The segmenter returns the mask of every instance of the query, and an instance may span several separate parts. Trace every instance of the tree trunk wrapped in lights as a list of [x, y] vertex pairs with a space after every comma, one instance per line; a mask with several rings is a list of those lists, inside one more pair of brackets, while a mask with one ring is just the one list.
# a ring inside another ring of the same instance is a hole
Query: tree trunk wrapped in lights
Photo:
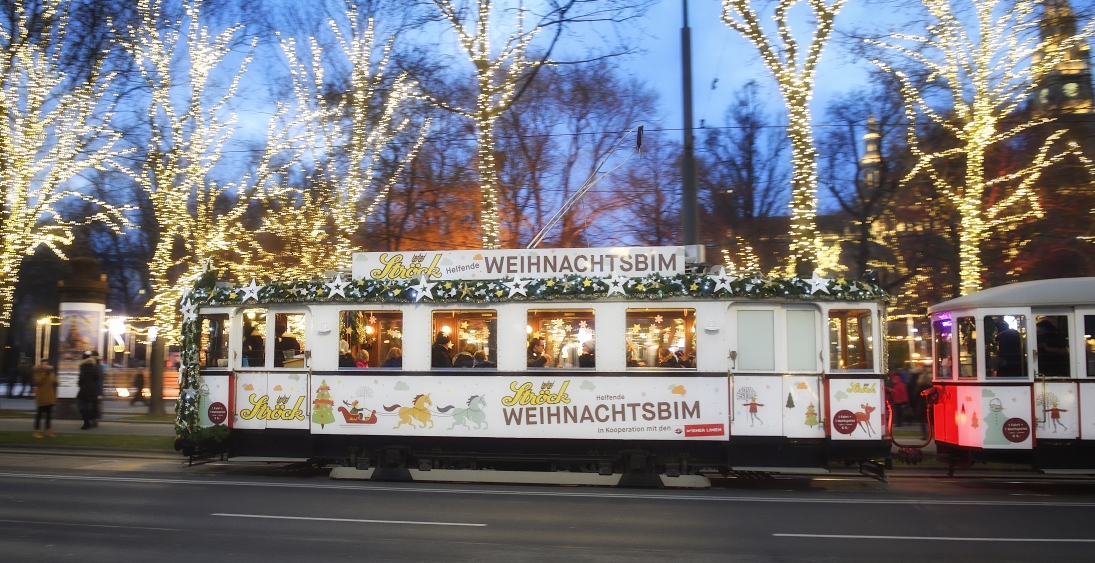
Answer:
[[489, 249], [500, 248], [500, 231], [497, 188], [498, 181], [494, 155], [495, 148], [494, 129], [498, 117], [514, 103], [518, 84], [531, 72], [545, 63], [545, 59], [529, 60], [528, 53], [530, 43], [542, 28], [536, 27], [529, 31], [524, 30], [525, 9], [519, 10], [516, 30], [508, 36], [501, 50], [495, 55], [491, 50], [490, 35], [491, 0], [477, 0], [474, 17], [447, 0], [434, 0], [434, 4], [444, 20], [457, 36], [459, 46], [475, 68], [476, 102], [474, 109], [464, 108], [427, 96], [430, 102], [443, 109], [471, 119], [474, 123], [478, 154], [478, 171], [481, 193], [481, 224], [483, 247]]
[[[885, 61], [874, 61], [881, 68], [892, 73], [900, 81], [909, 128], [908, 142], [916, 161], [903, 183], [926, 174], [942, 198], [958, 212], [960, 294], [966, 295], [981, 289], [984, 267], [981, 257], [982, 244], [995, 232], [1013, 230], [1020, 224], [1043, 215], [1039, 199], [1033, 188], [1047, 167], [1076, 152], [1074, 146], [1054, 151], [1053, 146], [1067, 130], [1059, 129], [1049, 135], [1028, 165], [987, 178], [986, 159], [992, 146], [999, 146], [1024, 131], [1054, 121], [1050, 118], [1037, 118], [1011, 123], [1021, 105], [1029, 99], [1037, 80], [1067, 58], [1068, 52], [1092, 35], [1091, 24], [1072, 37], [1051, 45], [1036, 40], [1035, 31], [1040, 22], [1035, 11], [1040, 2], [1020, 0], [1006, 7], [998, 0], [968, 0], [974, 9], [971, 13], [961, 9], [956, 0], [921, 0], [930, 17], [925, 35], [893, 34], [888, 40], [872, 42], [912, 60], [927, 79], [921, 80]], [[938, 149], [926, 147], [916, 126], [918, 119], [932, 124], [955, 140], [950, 146]], [[945, 172], [956, 167], [961, 170], [961, 178], [949, 178]], [[1021, 240], [1012, 243], [1016, 252], [1025, 242]]]
[[[73, 242], [73, 226], [101, 220], [117, 232], [129, 223], [124, 214], [130, 207], [113, 205], [75, 190], [72, 180], [86, 173], [105, 170], [123, 151], [118, 148], [120, 135], [104, 127], [113, 115], [112, 96], [107, 95], [114, 76], [102, 73], [101, 61], [92, 65], [88, 76], [78, 79], [66, 75], [59, 66], [67, 29], [69, 4], [62, 0], [46, 0], [42, 2], [17, 1], [11, 8], [13, 17], [0, 27], [0, 152], [0, 306], [0, 333], [8, 327], [11, 319], [14, 291], [23, 259], [43, 244], [63, 259], [62, 248]], [[68, 220], [61, 214], [63, 204], [81, 199], [96, 209], [82, 221]]]
[[791, 222], [788, 273], [808, 278], [818, 263], [819, 242], [816, 225], [817, 203], [817, 156], [812, 130], [809, 106], [813, 91], [816, 68], [823, 48], [830, 36], [835, 18], [847, 0], [833, 0], [830, 4], [823, 0], [807, 0], [813, 16], [815, 28], [803, 58], [799, 59], [799, 47], [787, 20], [788, 12], [802, 0], [778, 0], [773, 15], [776, 25], [776, 40], [771, 39], [761, 25], [760, 16], [748, 0], [723, 0], [722, 20], [726, 25], [740, 33], [756, 47], [764, 63], [775, 79], [788, 112], [788, 136], [791, 142], [792, 174]]
[[300, 129], [301, 143], [314, 149], [304, 152], [308, 162], [302, 163], [309, 185], [295, 188], [282, 184], [273, 195], [281, 211], [267, 214], [263, 222], [263, 230], [292, 243], [284, 252], [273, 253], [260, 249], [263, 263], [277, 264], [280, 277], [306, 279], [325, 271], [346, 268], [352, 252], [360, 247], [353, 242], [363, 222], [373, 215], [419, 151], [429, 126], [429, 118], [418, 124], [403, 112], [413, 97], [414, 84], [405, 73], [391, 79], [385, 78], [390, 64], [391, 40], [384, 45], [379, 57], [374, 61], [374, 21], [361, 21], [357, 10], [349, 6], [343, 28], [334, 19], [328, 22], [349, 69], [342, 95], [332, 95], [331, 83], [325, 82], [324, 62], [336, 49], [324, 51], [314, 39], [310, 47], [311, 60], [306, 64], [294, 40], [284, 40], [282, 46], [293, 76], [298, 109], [308, 117]]
[[[238, 277], [253, 275], [257, 268], [252, 256], [255, 247], [254, 234], [244, 226], [244, 216], [250, 208], [266, 199], [266, 184], [273, 177], [286, 172], [299, 149], [295, 148], [290, 133], [301, 116], [289, 120], [290, 104], [280, 104], [271, 118], [263, 151], [251, 166], [249, 172], [235, 182], [218, 182], [211, 174], [221, 161], [225, 145], [234, 133], [235, 115], [226, 108], [251, 60], [250, 51], [226, 88], [212, 103], [207, 103], [213, 89], [211, 77], [232, 50], [240, 24], [215, 34], [200, 22], [202, 0], [185, 0], [183, 17], [169, 17], [162, 0], [141, 0], [137, 5], [138, 25], [128, 28], [127, 45], [146, 86], [150, 101], [147, 118], [150, 129], [146, 160], [134, 176], [148, 193], [159, 226], [158, 241], [149, 267], [153, 293], [154, 322], [169, 343], [178, 339], [178, 303], [183, 293], [203, 270], [203, 262], [212, 257], [229, 258]], [[178, 58], [188, 59], [188, 66], [181, 65]]]

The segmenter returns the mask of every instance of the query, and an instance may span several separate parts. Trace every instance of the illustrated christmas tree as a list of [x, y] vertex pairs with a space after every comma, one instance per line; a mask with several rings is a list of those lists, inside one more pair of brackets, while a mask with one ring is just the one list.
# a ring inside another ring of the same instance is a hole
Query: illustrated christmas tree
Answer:
[[795, 406], [791, 392], [789, 392], [788, 395], [786, 404], [786, 408], [794, 408]]
[[977, 428], [980, 426], [979, 423], [977, 412], [974, 412], [972, 417], [972, 421], [971, 425], [973, 428]]
[[805, 424], [811, 427], [815, 427], [819, 424], [815, 407], [812, 402], [808, 406], [806, 411], [805, 420]]
[[312, 415], [312, 421], [321, 425], [321, 429], [327, 424], [333, 424], [335, 420], [333, 413], [333, 407], [334, 403], [329, 392], [330, 388], [323, 379], [317, 393], [316, 398], [313, 402], [314, 408]]

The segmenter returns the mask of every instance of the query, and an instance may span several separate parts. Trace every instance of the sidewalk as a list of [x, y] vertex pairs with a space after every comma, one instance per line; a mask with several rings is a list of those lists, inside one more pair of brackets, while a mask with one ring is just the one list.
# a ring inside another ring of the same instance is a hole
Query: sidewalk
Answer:
[[[82, 420], [52, 419], [52, 428], [55, 433], [73, 434], [131, 436], [150, 436], [171, 437], [175, 436], [174, 424], [170, 422], [134, 421], [124, 421], [120, 419], [149, 413], [147, 405], [131, 405], [127, 399], [117, 400], [106, 399], [103, 403], [103, 418], [97, 427], [81, 431]], [[0, 417], [0, 432], [32, 431], [34, 424], [34, 414], [37, 410], [34, 398], [12, 398], [0, 397], [0, 410], [26, 412], [28, 417]], [[164, 410], [166, 414], [174, 413], [175, 401], [164, 401]]]

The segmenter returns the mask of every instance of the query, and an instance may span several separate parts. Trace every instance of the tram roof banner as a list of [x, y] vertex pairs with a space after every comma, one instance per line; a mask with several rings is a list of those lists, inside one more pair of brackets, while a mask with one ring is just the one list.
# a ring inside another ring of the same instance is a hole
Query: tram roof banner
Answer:
[[408, 280], [422, 275], [439, 280], [493, 280], [507, 278], [548, 278], [576, 274], [604, 277], [643, 277], [655, 274], [670, 276], [685, 273], [685, 246], [662, 246], [658, 247], [570, 248], [389, 252], [362, 252], [353, 254], [352, 279], [393, 280]]

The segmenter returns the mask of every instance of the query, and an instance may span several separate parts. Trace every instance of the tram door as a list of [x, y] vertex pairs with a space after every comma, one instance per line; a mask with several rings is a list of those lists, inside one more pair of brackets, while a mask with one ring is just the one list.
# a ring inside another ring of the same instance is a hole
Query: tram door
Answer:
[[1077, 328], [1076, 348], [1077, 370], [1075, 376], [1078, 381], [1079, 393], [1079, 402], [1080, 440], [1095, 440], [1095, 308], [1076, 308], [1075, 313], [1075, 324]]
[[752, 436], [824, 437], [824, 428], [821, 423], [823, 408], [820, 390], [821, 366], [821, 315], [819, 310], [808, 305], [782, 306], [742, 304], [732, 306], [728, 313], [731, 383], [731, 435]]

